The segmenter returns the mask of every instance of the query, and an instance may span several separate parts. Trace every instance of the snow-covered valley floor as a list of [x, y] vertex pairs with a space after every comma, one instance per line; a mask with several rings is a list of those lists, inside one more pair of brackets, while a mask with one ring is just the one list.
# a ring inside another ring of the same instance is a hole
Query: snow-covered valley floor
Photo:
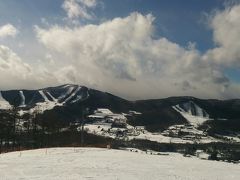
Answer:
[[169, 155], [151, 155], [144, 152], [139, 152], [139, 153], [120, 150], [114, 150], [94, 148], [53, 148], [48, 150], [44, 149], [26, 151], [9, 153], [0, 155], [0, 179], [3, 180], [40, 180], [68, 180], [91, 179], [99, 179], [112, 180], [116, 179], [131, 180], [138, 179], [147, 180], [156, 180], [161, 179], [165, 180], [172, 179], [197, 180], [209, 179], [212, 180], [235, 180], [240, 179], [240, 165], [214, 161], [201, 160], [194, 157], [188, 158], [181, 155], [172, 153]]

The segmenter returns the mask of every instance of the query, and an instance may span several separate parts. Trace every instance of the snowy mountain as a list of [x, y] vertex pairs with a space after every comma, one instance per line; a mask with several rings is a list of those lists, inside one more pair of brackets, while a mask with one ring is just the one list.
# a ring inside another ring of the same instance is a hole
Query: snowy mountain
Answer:
[[82, 87], [77, 85], [63, 85], [63, 86], [44, 88], [46, 89], [32, 90], [17, 90], [5, 91], [1, 91], [0, 98], [0, 109], [10, 109], [14, 106], [20, 109], [20, 113], [22, 114], [27, 113], [31, 113], [35, 111], [39, 112], [40, 113], [44, 112], [46, 110], [50, 110], [57, 106], [64, 106], [68, 104], [78, 103], [76, 102], [82, 101], [88, 98], [88, 90], [86, 87]]
[[189, 101], [181, 104], [179, 104], [175, 106], [173, 106], [181, 112], [187, 113], [193, 116], [196, 116], [205, 118], [209, 118], [209, 114], [203, 109], [197, 105], [197, 104], [192, 101]]
[[204, 100], [191, 97], [172, 97], [164, 99], [145, 100], [135, 101], [129, 101], [113, 95], [109, 93], [87, 88], [87, 87], [71, 84], [61, 85], [62, 86], [44, 88], [36, 90], [18, 90], [0, 91], [0, 111], [7, 111], [15, 106], [21, 116], [35, 112], [44, 114], [44, 118], [52, 116], [64, 122], [68, 123], [81, 116], [82, 109], [83, 107], [88, 108], [91, 113], [100, 108], [104, 108], [108, 109], [114, 113], [123, 114], [136, 111], [142, 113], [134, 118], [128, 118], [128, 123], [133, 126], [145, 126], [147, 130], [153, 132], [158, 131], [162, 131], [173, 125], [190, 123], [196, 127], [203, 126], [207, 124], [206, 128], [215, 127], [214, 132], [223, 130], [240, 131], [240, 100], [227, 100], [223, 101], [217, 100]]
[[[239, 160], [240, 124], [240, 100], [228, 100], [224, 101], [214, 100], [204, 100], [191, 97], [172, 97], [164, 99], [133, 101], [129, 101], [106, 92], [99, 91], [82, 86], [66, 84], [65, 85], [34, 90], [19, 90], [1, 91], [0, 96], [0, 148], [7, 151], [18, 148], [20, 144], [23, 149], [48, 147], [71, 146], [86, 144], [91, 146], [106, 147], [109, 143], [116, 147], [131, 147], [143, 149], [149, 148], [153, 150], [181, 151], [195, 153], [196, 148], [200, 148], [206, 152], [210, 152], [214, 155], [214, 149], [218, 143], [219, 154], [225, 154], [219, 159], [226, 160]], [[228, 147], [232, 149], [232, 152], [227, 151]]]
[[209, 115], [205, 110], [200, 107], [195, 103], [193, 101], [189, 101], [187, 102], [173, 106], [174, 109], [178, 112], [191, 124], [195, 126], [198, 126], [202, 124], [206, 121], [210, 120]]

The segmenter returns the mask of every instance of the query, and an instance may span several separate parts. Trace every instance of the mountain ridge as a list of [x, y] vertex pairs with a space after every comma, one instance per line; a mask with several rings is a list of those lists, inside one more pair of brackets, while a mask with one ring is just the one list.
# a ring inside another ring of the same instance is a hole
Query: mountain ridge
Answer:
[[213, 98], [203, 98], [192, 96], [182, 95], [184, 96], [171, 96], [160, 98], [161, 97], [153, 98], [141, 99], [131, 100], [127, 98], [124, 98], [120, 96], [110, 92], [101, 90], [100, 89], [90, 88], [88, 86], [84, 85], [68, 83], [64, 84], [62, 84], [54, 86], [50, 86], [39, 88], [33, 89], [35, 88], [16, 88], [1, 90], [0, 88], [0, 92], [11, 91], [35, 91], [48, 89], [62, 87], [67, 85], [74, 86], [79, 86], [87, 88], [90, 90], [94, 90], [99, 91], [105, 93], [107, 93], [120, 98], [134, 103], [134, 102], [145, 101], [154, 101], [167, 99], [174, 98], [184, 98], [204, 100], [219, 101], [240, 101], [240, 98], [221, 99]]
[[[162, 130], [174, 124], [182, 124], [190, 122], [195, 117], [200, 117], [199, 113], [209, 115], [201, 119], [202, 123], [210, 120], [221, 120], [225, 119], [240, 122], [240, 100], [236, 99], [231, 100], [201, 99], [189, 96], [183, 96], [179, 97], [177, 96], [160, 99], [154, 99], [130, 101], [107, 92], [105, 92], [74, 84], [64, 84], [57, 86], [49, 87], [33, 90], [17, 90], [1, 91], [0, 108], [1, 110], [1, 102], [4, 104], [8, 103], [17, 107], [21, 115], [28, 114], [38, 111], [45, 115], [49, 116], [54, 114], [58, 117], [62, 119], [68, 120], [81, 115], [82, 112], [81, 107], [88, 107], [91, 113], [98, 108], [107, 108], [116, 113], [126, 113], [132, 110], [137, 111], [142, 113], [141, 116], [137, 117], [133, 120], [129, 120], [129, 123], [133, 125], [141, 125], [146, 126], [149, 130], [154, 131]], [[188, 109], [183, 110], [185, 106], [189, 106]], [[176, 109], [176, 105], [182, 108], [180, 109]]]

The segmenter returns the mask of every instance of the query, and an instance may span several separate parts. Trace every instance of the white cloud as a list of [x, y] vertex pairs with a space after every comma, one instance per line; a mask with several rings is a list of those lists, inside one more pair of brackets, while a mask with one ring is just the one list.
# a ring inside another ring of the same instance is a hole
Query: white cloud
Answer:
[[48, 70], [44, 68], [48, 66], [43, 65], [35, 68], [31, 65], [27, 63], [26, 63], [14, 52], [9, 48], [3, 45], [0, 45], [0, 83], [1, 81], [0, 88], [1, 90], [5, 89], [10, 90], [8, 89], [23, 88], [39, 88], [48, 85], [56, 84], [57, 80], [55, 78]]
[[94, 0], [65, 0], [62, 6], [65, 11], [67, 12], [68, 18], [72, 19], [76, 18], [80, 18], [78, 17], [85, 19], [92, 19], [93, 17], [93, 15], [89, 12], [89, 8], [94, 8], [97, 4], [98, 3]]
[[22, 62], [22, 60], [11, 50], [7, 47], [2, 45], [0, 45], [0, 64], [1, 72], [6, 71], [13, 74], [20, 72], [23, 75], [31, 72], [29, 65], [26, 64]]
[[61, 54], [67, 59], [66, 64], [71, 64], [57, 71], [59, 82], [70, 82], [83, 84], [122, 95], [125, 97], [140, 98], [163, 97], [173, 95], [193, 95], [199, 97], [217, 97], [221, 99], [227, 88], [230, 88], [230, 82], [221, 71], [221, 69], [205, 60], [201, 54], [197, 51], [193, 45], [186, 49], [177, 44], [170, 41], [165, 38], [154, 39], [154, 26], [153, 24], [154, 18], [151, 14], [145, 15], [138, 13], [133, 13], [129, 16], [124, 18], [116, 18], [98, 25], [88, 25], [72, 28], [58, 26], [54, 26], [49, 29], [42, 29], [36, 26], [36, 33], [39, 41], [53, 52]]
[[[34, 88], [50, 86], [66, 83], [75, 83], [110, 92], [131, 99], [160, 98], [162, 97], [188, 95], [203, 98], [235, 98], [240, 96], [240, 88], [239, 84], [231, 82], [224, 73], [224, 67], [238, 67], [240, 64], [240, 57], [239, 53], [240, 45], [240, 29], [238, 21], [240, 18], [240, 7], [237, 5], [222, 11], [216, 12], [211, 19], [211, 27], [213, 30], [213, 39], [216, 44], [216, 48], [210, 49], [203, 54], [198, 51], [194, 42], [189, 42], [188, 47], [183, 47], [163, 37], [155, 38], [154, 16], [150, 14], [146, 15], [135, 12], [124, 18], [117, 18], [96, 24], [91, 24], [71, 27], [48, 24], [47, 28], [42, 28], [35, 25], [35, 31], [39, 42], [44, 45], [46, 49], [45, 54], [41, 59], [39, 63], [28, 64], [10, 49], [5, 46], [0, 46], [0, 88]], [[88, 10], [97, 6], [97, 2], [89, 0], [65, 0], [65, 9], [70, 19], [81, 18], [87, 19], [93, 16]], [[86, 15], [80, 13], [82, 7]]]
[[96, 0], [78, 0], [79, 2], [88, 7], [95, 7], [97, 4]]
[[11, 24], [7, 24], [0, 27], [0, 38], [4, 38], [8, 36], [15, 37], [18, 32], [18, 30]]
[[236, 6], [226, 8], [224, 11], [216, 12], [212, 18], [210, 22], [210, 25], [213, 30], [213, 34], [214, 42], [216, 43], [217, 47], [208, 51], [209, 52], [205, 55], [205, 59], [206, 59], [213, 62], [223, 66], [236, 67], [240, 67], [240, 13], [240, 5], [234, 5]]
[[27, 64], [22, 61], [14, 52], [7, 47], [2, 45], [0, 45], [0, 80], [2, 85], [8, 86], [10, 84], [15, 84], [13, 83], [21, 84], [17, 82], [20, 80], [22, 80], [21, 81], [28, 78], [31, 73], [31, 67]]

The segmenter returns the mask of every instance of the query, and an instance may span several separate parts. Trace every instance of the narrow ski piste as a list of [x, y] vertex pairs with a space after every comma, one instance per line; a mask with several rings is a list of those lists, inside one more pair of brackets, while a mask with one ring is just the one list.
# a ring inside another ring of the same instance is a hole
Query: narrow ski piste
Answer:
[[[77, 87], [64, 101], [63, 103], [66, 103], [70, 100], [78, 93], [81, 88], [82, 87]], [[79, 100], [80, 100], [80, 99], [79, 98]]]
[[63, 88], [68, 88], [66, 93], [64, 93], [59, 97], [58, 98], [59, 101], [63, 101], [64, 103], [64, 99], [68, 97], [74, 90], [75, 87], [73, 86], [67, 86]]
[[47, 92], [46, 92], [52, 99], [52, 100], [56, 102], [58, 100], [56, 98], [51, 95], [51, 93]]
[[49, 100], [45, 94], [43, 90], [40, 90], [39, 92], [40, 94], [47, 103]]
[[19, 91], [19, 94], [21, 98], [21, 102], [20, 107], [25, 107], [26, 106], [25, 101], [26, 99], [24, 95], [23, 91]]

